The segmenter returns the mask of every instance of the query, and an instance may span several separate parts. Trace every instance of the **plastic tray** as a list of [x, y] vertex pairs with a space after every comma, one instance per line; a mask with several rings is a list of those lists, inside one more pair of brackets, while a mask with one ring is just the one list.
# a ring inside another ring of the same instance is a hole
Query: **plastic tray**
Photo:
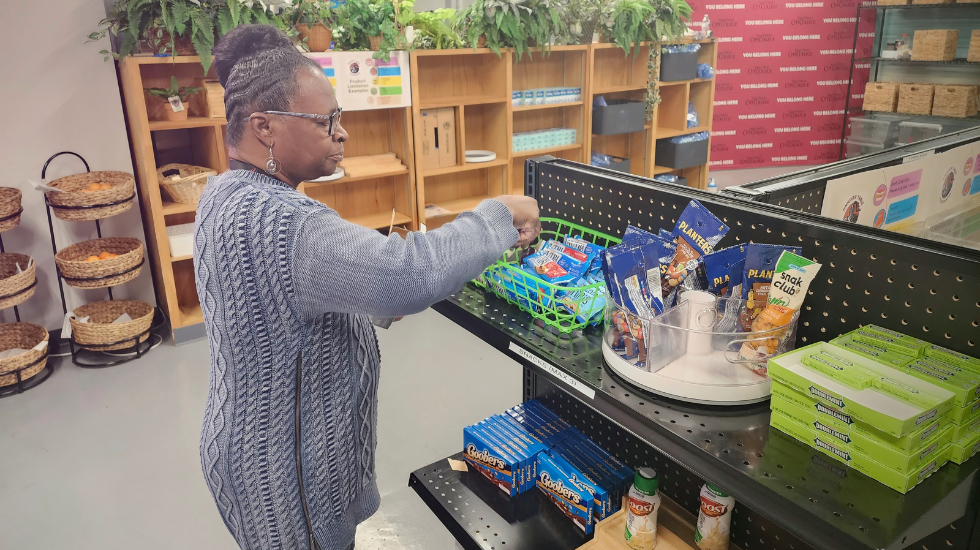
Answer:
[[682, 296], [678, 305], [651, 319], [642, 319], [609, 303], [606, 308], [606, 322], [603, 344], [604, 359], [611, 368], [634, 383], [654, 393], [686, 401], [705, 404], [734, 405], [763, 401], [770, 396], [770, 381], [766, 373], [768, 359], [792, 349], [795, 343], [796, 319], [784, 326], [762, 331], [737, 332], [736, 319], [745, 308], [747, 301], [733, 298], [716, 298], [713, 303], [695, 303]]
[[[567, 333], [590, 324], [590, 320], [603, 311], [605, 300], [605, 285], [603, 281], [580, 287], [552, 284], [530, 274], [521, 267], [520, 251], [511, 250], [484, 271], [474, 282], [527, 312], [563, 333]], [[607, 248], [620, 242], [618, 238], [555, 218], [541, 218], [543, 228], [538, 243], [553, 239], [561, 241], [568, 235], [580, 238]], [[576, 313], [569, 311], [564, 305], [570, 306]]]

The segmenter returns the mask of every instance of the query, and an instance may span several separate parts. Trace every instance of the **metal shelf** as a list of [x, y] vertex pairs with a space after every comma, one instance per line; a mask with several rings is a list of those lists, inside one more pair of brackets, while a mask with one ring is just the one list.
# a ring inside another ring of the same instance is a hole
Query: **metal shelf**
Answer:
[[971, 67], [975, 68], [980, 67], [980, 63], [967, 61], [965, 58], [960, 58], [949, 61], [929, 61], [905, 59], [898, 59], [879, 57], [870, 57], [866, 58], [857, 58], [853, 60], [854, 63], [863, 62], [878, 62], [900, 64], [920, 65], [929, 66], [958, 66]]
[[[632, 387], [605, 367], [601, 353], [601, 332], [594, 327], [565, 336], [553, 332], [521, 309], [471, 284], [433, 308], [549, 381], [590, 409], [596, 411], [701, 478], [724, 486], [742, 503], [816, 548], [902, 548], [962, 516], [980, 464], [980, 456], [961, 466], [949, 464], [905, 496], [774, 430], [770, 433], [768, 404], [724, 408], [696, 406], [665, 399]], [[611, 443], [600, 437], [597, 442], [608, 447]]]
[[[409, 484], [466, 550], [570, 550], [580, 547], [588, 537], [576, 528], [566, 517], [537, 490], [533, 489], [513, 498], [508, 497], [475, 471], [461, 472], [451, 469], [447, 460], [443, 459], [410, 474]], [[450, 457], [462, 461], [462, 452]]]

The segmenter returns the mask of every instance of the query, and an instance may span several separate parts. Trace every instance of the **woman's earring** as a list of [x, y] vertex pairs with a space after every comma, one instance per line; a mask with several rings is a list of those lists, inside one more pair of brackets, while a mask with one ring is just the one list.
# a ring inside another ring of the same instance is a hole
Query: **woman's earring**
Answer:
[[267, 160], [265, 170], [268, 174], [273, 175], [277, 174], [281, 169], [281, 163], [278, 159], [274, 157], [273, 152], [273, 147], [271, 144], [269, 147], [269, 157]]

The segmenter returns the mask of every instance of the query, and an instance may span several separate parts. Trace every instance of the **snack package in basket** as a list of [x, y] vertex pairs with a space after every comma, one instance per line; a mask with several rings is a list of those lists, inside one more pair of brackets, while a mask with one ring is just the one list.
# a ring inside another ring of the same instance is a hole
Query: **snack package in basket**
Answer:
[[[602, 285], [597, 287], [585, 288], [578, 290], [571, 290], [561, 293], [557, 300], [558, 305], [567, 312], [575, 314], [578, 322], [590, 322], [594, 324], [601, 320], [606, 302], [606, 287]], [[587, 275], [574, 283], [574, 287], [587, 287], [602, 281], [601, 275]]]
[[564, 243], [565, 246], [592, 256], [592, 260], [587, 272], [587, 274], [593, 277], [601, 272], [602, 267], [601, 252], [606, 248], [596, 244], [580, 238], [570, 236], [566, 236]]
[[[720, 297], [724, 297], [730, 294], [728, 289], [732, 288], [731, 281], [731, 274], [732, 268], [746, 257], [746, 250], [744, 245], [738, 245], [713, 252], [704, 256], [703, 264], [707, 291]], [[739, 277], [738, 285], [741, 281], [741, 277]]]
[[742, 311], [739, 321], [741, 331], [746, 332], [750, 331], [754, 320], [762, 311], [767, 304], [768, 295], [777, 261], [784, 251], [788, 251], [798, 255], [802, 250], [798, 247], [767, 244], [751, 243], [746, 246], [746, 257], [742, 279], [742, 299], [747, 301], [746, 309]]
[[543, 247], [540, 251], [532, 254], [524, 260], [524, 266], [531, 270], [544, 280], [552, 284], [564, 284], [572, 281], [581, 276], [581, 273], [569, 270], [574, 267], [569, 259], [559, 252], [553, 249]]
[[[822, 265], [809, 260], [791, 252], [783, 251], [776, 262], [771, 279], [771, 285], [766, 289], [767, 305], [755, 318], [750, 327], [752, 331], [766, 331], [789, 324], [798, 313], [807, 294], [807, 290]], [[775, 354], [786, 331], [790, 328], [771, 333], [771, 337], [762, 342], [752, 341], [744, 343], [740, 350], [740, 358], [747, 360], [759, 360], [749, 364], [749, 368], [760, 375], [765, 376], [767, 372], [767, 359]], [[864, 383], [860, 379], [860, 373], [855, 370], [856, 383]], [[824, 362], [817, 365], [828, 365], [832, 368], [840, 365]]]
[[699, 290], [696, 278], [691, 277], [689, 283], [685, 283], [698, 267], [704, 255], [711, 253], [714, 248], [729, 231], [728, 227], [696, 200], [692, 200], [679, 217], [675, 226], [673, 234], [677, 241], [676, 251], [662, 279], [662, 296], [671, 296], [673, 291], [680, 286], [690, 290]]

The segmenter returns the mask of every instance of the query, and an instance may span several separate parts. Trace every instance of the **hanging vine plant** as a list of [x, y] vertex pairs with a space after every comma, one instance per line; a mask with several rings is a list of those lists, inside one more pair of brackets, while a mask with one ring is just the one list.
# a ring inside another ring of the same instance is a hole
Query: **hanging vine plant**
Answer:
[[690, 19], [692, 12], [690, 5], [684, 0], [649, 0], [652, 8], [652, 13], [646, 22], [654, 39], [650, 42], [647, 67], [648, 72], [647, 87], [645, 96], [646, 112], [646, 120], [651, 121], [655, 110], [661, 99], [659, 92], [659, 59], [661, 52], [661, 41], [675, 42], [687, 32], [687, 25], [685, 21]]

